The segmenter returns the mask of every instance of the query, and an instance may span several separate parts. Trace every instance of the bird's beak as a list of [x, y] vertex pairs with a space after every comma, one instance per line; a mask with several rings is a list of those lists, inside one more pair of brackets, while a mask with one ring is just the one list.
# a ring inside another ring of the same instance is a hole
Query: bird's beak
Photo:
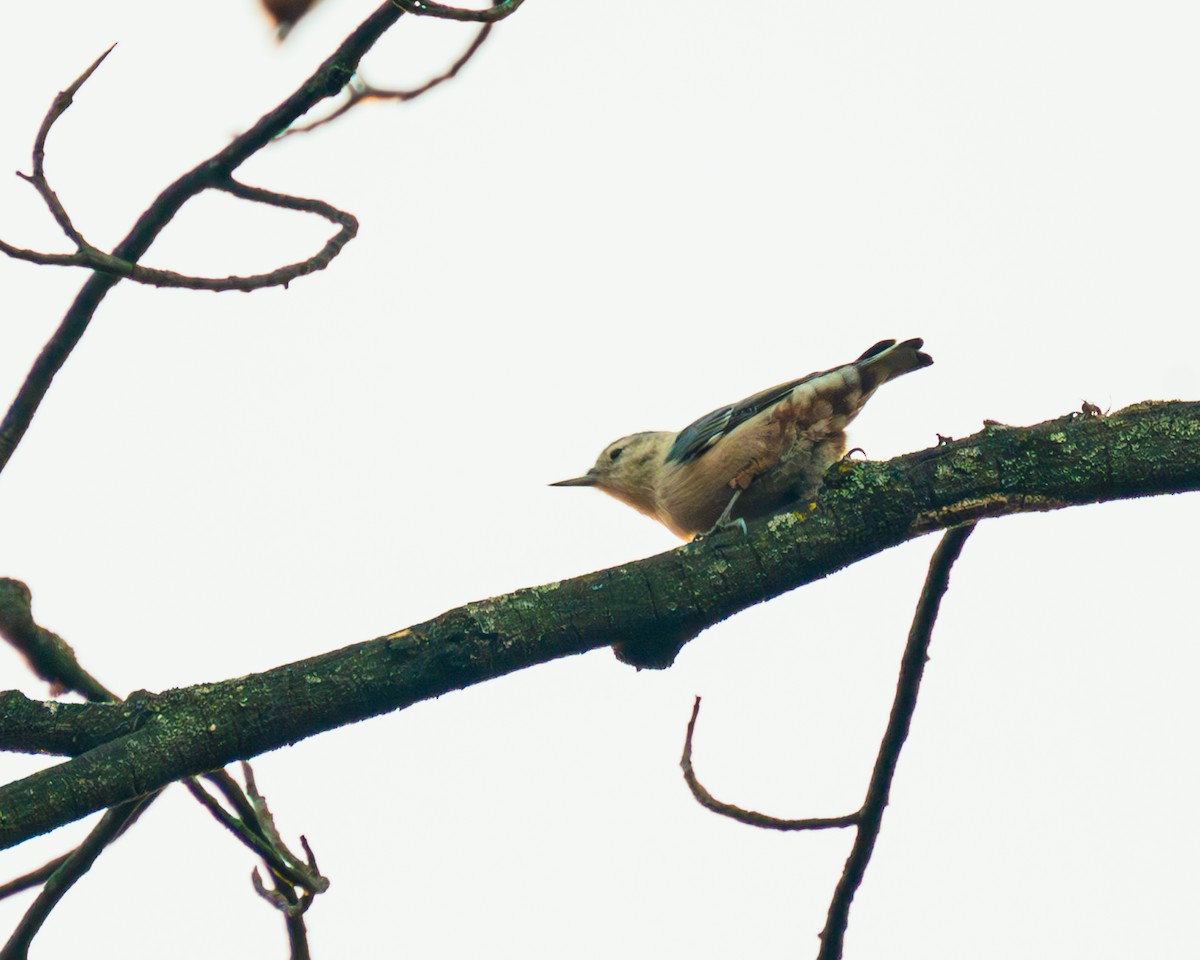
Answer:
[[583, 476], [556, 482], [549, 484], [550, 486], [561, 487], [588, 486], [595, 486], [597, 481], [595, 476], [589, 474]]

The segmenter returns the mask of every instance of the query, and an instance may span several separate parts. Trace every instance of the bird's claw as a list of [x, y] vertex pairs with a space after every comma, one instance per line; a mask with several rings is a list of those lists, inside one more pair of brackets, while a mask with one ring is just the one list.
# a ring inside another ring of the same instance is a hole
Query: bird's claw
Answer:
[[694, 543], [703, 540], [710, 539], [716, 535], [731, 530], [739, 530], [743, 538], [748, 537], [748, 529], [744, 518], [739, 517], [735, 519], [721, 518], [717, 522], [712, 528], [702, 534], [696, 535], [692, 541]]

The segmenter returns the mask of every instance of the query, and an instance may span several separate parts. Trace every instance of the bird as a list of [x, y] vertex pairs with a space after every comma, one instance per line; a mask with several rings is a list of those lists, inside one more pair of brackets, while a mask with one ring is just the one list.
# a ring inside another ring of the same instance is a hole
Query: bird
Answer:
[[679, 432], [650, 431], [628, 435], [608, 445], [584, 475], [550, 484], [559, 487], [594, 487], [659, 522], [683, 540], [690, 541], [734, 523], [745, 530], [745, 522], [781, 512], [789, 505], [816, 496], [826, 471], [844, 456], [846, 449], [845, 427], [856, 417], [878, 387], [892, 379], [933, 364], [932, 357], [922, 351], [923, 339], [915, 338], [898, 343], [893, 339], [877, 342], [853, 362], [783, 383], [708, 413]]

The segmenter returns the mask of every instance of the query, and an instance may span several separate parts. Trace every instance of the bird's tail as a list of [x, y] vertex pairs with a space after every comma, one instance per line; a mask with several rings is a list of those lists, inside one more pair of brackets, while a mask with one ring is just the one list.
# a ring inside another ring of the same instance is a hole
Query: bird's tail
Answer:
[[895, 340], [885, 340], [876, 344], [863, 353], [855, 362], [861, 378], [863, 393], [870, 393], [887, 381], [932, 364], [933, 358], [920, 350], [924, 341], [918, 337], [897, 344]]

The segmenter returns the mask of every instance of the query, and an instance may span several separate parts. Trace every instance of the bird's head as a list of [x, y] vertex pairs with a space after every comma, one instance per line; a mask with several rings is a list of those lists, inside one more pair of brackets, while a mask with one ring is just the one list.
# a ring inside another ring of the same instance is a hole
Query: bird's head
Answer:
[[594, 486], [646, 514], [654, 517], [656, 504], [655, 493], [656, 483], [664, 464], [666, 454], [675, 434], [662, 432], [644, 432], [624, 437], [608, 445], [602, 452], [591, 469], [581, 476], [550, 484], [559, 487]]

